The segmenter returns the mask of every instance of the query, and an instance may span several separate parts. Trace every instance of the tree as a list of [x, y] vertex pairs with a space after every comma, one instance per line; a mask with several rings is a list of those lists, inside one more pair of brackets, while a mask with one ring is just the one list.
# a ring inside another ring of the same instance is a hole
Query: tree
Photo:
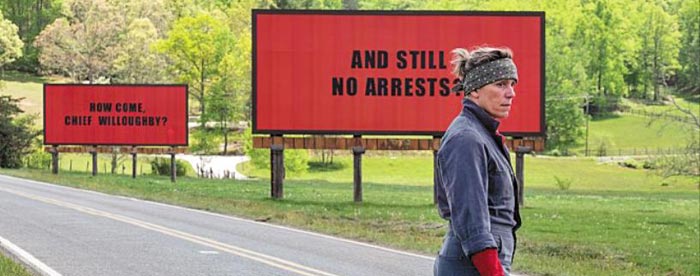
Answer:
[[49, 21], [49, 18], [57, 16], [60, 8], [60, 2], [48, 0], [5, 0], [0, 2], [0, 9], [6, 18], [12, 21], [18, 26], [19, 30], [20, 38], [25, 41], [38, 34]]
[[573, 41], [581, 41], [590, 60], [587, 64], [586, 72], [595, 82], [595, 96], [594, 101], [599, 108], [611, 100], [616, 102], [625, 92], [625, 86], [624, 77], [627, 72], [625, 61], [630, 60], [633, 52], [630, 48], [633, 46], [630, 22], [623, 13], [625, 8], [620, 1], [604, 0], [595, 0], [584, 4], [582, 10], [583, 16], [579, 17], [578, 27]]
[[218, 86], [231, 96], [229, 100], [233, 102], [235, 109], [232, 120], [239, 120], [250, 121], [252, 85], [251, 74], [252, 63], [250, 58], [252, 54], [252, 21], [251, 10], [255, 8], [271, 8], [276, 4], [271, 0], [244, 0], [242, 1], [232, 1], [226, 10], [227, 22], [234, 39], [232, 49], [226, 54], [219, 67], [222, 76], [217, 80]]
[[559, 0], [564, 3], [547, 2], [552, 6], [546, 7], [548, 13], [546, 33], [546, 93], [545, 105], [547, 134], [546, 145], [548, 149], [560, 151], [564, 154], [568, 154], [568, 149], [574, 147], [583, 134], [582, 129], [586, 115], [581, 107], [584, 102], [589, 91], [592, 86], [585, 69], [587, 65], [587, 53], [581, 45], [573, 42], [575, 27], [581, 13], [576, 11], [581, 8]]
[[[180, 82], [190, 84], [189, 94], [198, 102], [200, 114], [206, 114], [206, 97], [209, 91], [213, 78], [219, 74], [218, 66], [223, 57], [229, 50], [232, 43], [229, 30], [222, 21], [207, 13], [202, 13], [192, 17], [184, 17], [176, 20], [172, 28], [168, 33], [168, 38], [157, 42], [156, 49], [162, 53], [165, 53], [172, 63], [170, 70]], [[202, 119], [202, 127], [207, 123]]]
[[683, 1], [678, 11], [681, 36], [681, 44], [679, 54], [680, 69], [678, 75], [678, 87], [680, 91], [689, 93], [693, 95], [700, 95], [700, 66], [700, 32], [700, 0], [689, 0]]
[[76, 81], [82, 81], [86, 80], [93, 84], [98, 78], [109, 78], [111, 69], [116, 56], [116, 49], [120, 42], [120, 38], [124, 31], [125, 19], [117, 8], [104, 0], [91, 0], [87, 1], [75, 0], [65, 0], [64, 5], [64, 12], [65, 18], [59, 18], [43, 30], [35, 40], [35, 46], [40, 49], [39, 61], [44, 71], [66, 74]]
[[343, 4], [341, 0], [296, 0], [298, 1], [290, 0], [275, 0], [276, 6], [281, 9], [341, 9]]
[[[545, 105], [547, 133], [546, 146], [547, 150], [556, 150], [564, 154], [568, 154], [568, 150], [576, 145], [583, 135], [583, 126], [586, 118], [582, 107], [592, 86], [591, 81], [587, 74], [586, 69], [589, 65], [588, 61], [590, 56], [587, 49], [575, 40], [578, 23], [584, 18], [581, 4], [573, 1], [561, 0], [538, 1], [494, 0], [483, 3], [472, 2], [472, 6], [490, 10], [502, 9], [517, 10], [542, 10], [546, 12], [545, 23], [546, 54], [545, 67], [546, 81], [545, 86], [546, 90]], [[441, 1], [429, 2], [434, 6]], [[453, 4], [444, 8], [455, 8]]]
[[148, 18], [140, 18], [134, 20], [129, 26], [122, 43], [116, 47], [116, 57], [113, 63], [113, 68], [114, 82], [121, 83], [155, 83], [162, 82], [165, 77], [165, 69], [168, 63], [163, 56], [157, 54], [152, 49], [158, 38], [158, 31]]
[[38, 67], [38, 62], [37, 51], [33, 44], [34, 39], [46, 25], [59, 16], [61, 5], [60, 1], [54, 0], [2, 0], [0, 3], [0, 10], [5, 17], [17, 25], [19, 36], [24, 44], [23, 51], [24, 55], [14, 62], [8, 65], [12, 69], [30, 72], [35, 72]]
[[23, 44], [18, 35], [18, 28], [13, 23], [6, 19], [4, 19], [2, 14], [0, 14], [0, 70], [5, 65], [13, 61], [22, 56], [22, 48]]
[[18, 168], [22, 166], [22, 158], [32, 152], [32, 144], [35, 139], [40, 133], [40, 131], [32, 129], [33, 116], [20, 116], [23, 111], [18, 107], [19, 103], [22, 99], [13, 98], [10, 96], [0, 96], [0, 167], [5, 168]]
[[[30, 130], [31, 118], [16, 116], [24, 111], [19, 108], [18, 104], [21, 99], [16, 99], [9, 96], [0, 96], [0, 167], [7, 168], [17, 168], [22, 165], [21, 158], [30, 152], [32, 141], [39, 133]], [[0, 69], [6, 64], [13, 61], [22, 55], [22, 42], [18, 35], [18, 28], [11, 22], [3, 18], [2, 14], [0, 14]]]
[[358, 5], [361, 9], [376, 10], [407, 10], [416, 7], [418, 3], [424, 1], [408, 0], [395, 0], [379, 1], [375, 1], [359, 0]]
[[249, 37], [244, 37], [237, 40], [233, 46], [233, 50], [226, 54], [220, 63], [218, 69], [219, 75], [214, 78], [212, 82], [211, 93], [207, 100], [207, 111], [204, 115], [204, 121], [212, 120], [219, 123], [219, 128], [224, 138], [224, 154], [227, 154], [228, 140], [228, 134], [231, 129], [228, 123], [232, 122], [235, 124], [240, 121], [244, 121], [249, 119], [250, 109], [250, 93], [252, 89], [250, 75], [250, 52], [252, 47], [250, 33], [243, 33]]
[[163, 37], [170, 28], [172, 22], [175, 18], [171, 11], [168, 8], [167, 2], [171, 0], [150, 0], [146, 1], [138, 0], [108, 0], [108, 4], [115, 6], [117, 11], [118, 11], [124, 16], [126, 24], [130, 28], [134, 21], [147, 19], [157, 32], [156, 37], [158, 38]]
[[196, 5], [197, 1], [193, 0], [165, 0], [165, 6], [168, 11], [177, 19], [185, 17], [190, 17], [194, 15], [202, 10]]
[[214, 88], [207, 99], [208, 103], [208, 111], [202, 119], [204, 121], [213, 121], [218, 123], [219, 130], [224, 138], [223, 154], [226, 155], [228, 148], [228, 135], [230, 131], [229, 123], [231, 122], [236, 112], [236, 107], [230, 99], [232, 95], [226, 93], [225, 90], [218, 88]]
[[639, 36], [642, 41], [639, 55], [641, 62], [644, 87], [643, 96], [647, 94], [646, 84], [653, 86], [653, 101], [660, 101], [660, 87], [665, 85], [666, 81], [670, 76], [672, 70], [678, 67], [678, 63], [677, 59], [678, 55], [680, 34], [676, 20], [664, 10], [662, 6], [649, 3], [642, 5], [641, 15], [644, 19], [642, 27]]

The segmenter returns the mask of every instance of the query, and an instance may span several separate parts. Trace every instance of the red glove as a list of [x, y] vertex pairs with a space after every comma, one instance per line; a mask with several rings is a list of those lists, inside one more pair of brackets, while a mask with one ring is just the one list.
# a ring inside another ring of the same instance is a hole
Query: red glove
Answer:
[[504, 272], [501, 264], [498, 258], [498, 254], [497, 249], [489, 248], [472, 255], [471, 260], [474, 265], [477, 269], [481, 275], [488, 276], [504, 276]]

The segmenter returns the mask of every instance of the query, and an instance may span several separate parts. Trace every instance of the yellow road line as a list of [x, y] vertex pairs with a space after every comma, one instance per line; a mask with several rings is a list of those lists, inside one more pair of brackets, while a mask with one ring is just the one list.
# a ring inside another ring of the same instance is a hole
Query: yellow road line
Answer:
[[270, 266], [296, 273], [300, 275], [311, 276], [319, 275], [330, 276], [337, 276], [337, 275], [309, 267], [293, 262], [250, 250], [217, 241], [155, 224], [91, 208], [40, 196], [0, 188], [0, 190], [27, 198], [46, 203], [71, 209], [88, 214], [103, 217], [122, 222], [143, 228], [188, 241], [242, 257], [263, 263]]

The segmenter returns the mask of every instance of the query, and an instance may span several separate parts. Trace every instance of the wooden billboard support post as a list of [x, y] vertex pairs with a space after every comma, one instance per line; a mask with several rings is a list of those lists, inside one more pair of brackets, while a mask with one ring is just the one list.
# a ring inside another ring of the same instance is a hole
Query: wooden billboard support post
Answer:
[[522, 207], [524, 204], [524, 154], [532, 152], [532, 147], [522, 146], [516, 146], [516, 177], [518, 181], [518, 194], [517, 196], [519, 204]]
[[177, 170], [175, 156], [176, 155], [176, 151], [175, 147], [170, 147], [171, 163], [170, 172], [171, 170], [171, 182], [173, 182], [173, 184], [176, 180], [176, 168]]
[[438, 157], [437, 159], [438, 154], [438, 150], [433, 150], [433, 166], [434, 164], [433, 173], [433, 203], [436, 204], [438, 203], [438, 199], [437, 196], [438, 192], [438, 188], [440, 184], [438, 178], [438, 172], [439, 174], [438, 167]]
[[284, 149], [283, 145], [277, 144], [272, 144], [270, 150], [271, 148], [271, 197], [274, 199], [282, 199], [284, 195], [283, 191], [284, 169]]
[[137, 149], [134, 145], [131, 150], [132, 160], [132, 178], [136, 179], [137, 163]]
[[59, 165], [58, 161], [59, 153], [58, 148], [56, 145], [52, 145], [50, 152], [52, 157], [52, 163], [51, 161], [52, 167], [52, 169], [51, 170], [53, 174], [58, 174], [58, 165]]
[[96, 176], [97, 174], [98, 169], [97, 160], [97, 146], [92, 146], [89, 151], [92, 157], [92, 176]]
[[353, 176], [354, 174], [353, 188], [354, 202], [359, 203], [363, 201], [362, 180], [362, 156], [365, 152], [365, 148], [361, 143], [361, 136], [355, 135], [353, 138], [355, 146], [352, 147], [353, 155]]
[[282, 136], [274, 136], [274, 134], [271, 138], [270, 152], [271, 156], [271, 197], [274, 199], [282, 199], [284, 195], [283, 182], [285, 177], [284, 160], [284, 145], [283, 141]]
[[433, 163], [434, 167], [433, 174], [433, 203], [436, 204], [438, 203], [438, 197], [437, 199], [438, 189], [439, 185], [440, 185], [438, 177], [439, 172], [438, 169], [438, 151], [440, 146], [441, 138], [442, 137], [437, 136], [433, 136], [430, 147], [432, 148], [433, 154]]

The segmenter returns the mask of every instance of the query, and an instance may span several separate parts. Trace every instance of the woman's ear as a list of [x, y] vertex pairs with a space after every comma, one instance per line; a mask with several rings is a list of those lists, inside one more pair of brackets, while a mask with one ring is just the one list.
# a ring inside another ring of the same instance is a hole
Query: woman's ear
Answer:
[[474, 95], [471, 97], [478, 98], [479, 98], [478, 89], [473, 90], [470, 94], [470, 95]]

